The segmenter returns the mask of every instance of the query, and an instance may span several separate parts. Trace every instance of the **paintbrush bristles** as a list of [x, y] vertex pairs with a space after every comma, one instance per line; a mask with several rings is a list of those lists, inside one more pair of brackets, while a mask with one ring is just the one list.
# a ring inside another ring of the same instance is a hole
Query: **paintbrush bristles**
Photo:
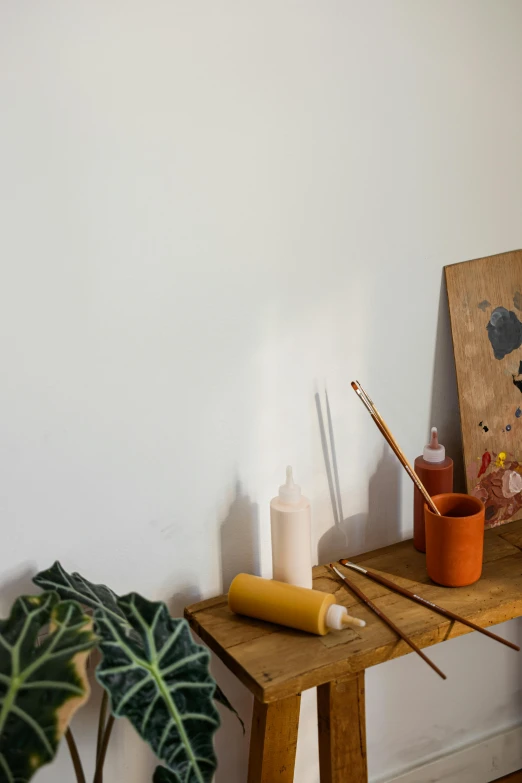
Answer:
[[368, 409], [374, 411], [378, 413], [375, 407], [373, 402], [369, 396], [357, 379], [355, 382], [352, 382], [352, 388], [362, 395], [362, 398], [366, 405]]
[[440, 516], [440, 512], [399, 446], [395, 439], [370, 398], [358, 381], [352, 381], [350, 384], [369, 412], [381, 433], [396, 455], [408, 474], [423, 496], [426, 502], [432, 511]]
[[355, 382], [352, 381], [351, 384], [352, 387], [372, 416], [373, 412], [369, 403], [364, 396], [361, 389], [357, 386]]

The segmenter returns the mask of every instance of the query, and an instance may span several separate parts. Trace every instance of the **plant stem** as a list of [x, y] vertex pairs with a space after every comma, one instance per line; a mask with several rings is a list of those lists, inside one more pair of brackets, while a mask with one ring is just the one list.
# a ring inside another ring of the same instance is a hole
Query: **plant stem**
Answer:
[[65, 735], [72, 761], [77, 779], [77, 783], [86, 783], [86, 781], [81, 761], [76, 743], [72, 731], [68, 728]]
[[97, 739], [96, 754], [96, 761], [97, 763], [100, 754], [106, 723], [107, 712], [108, 702], [108, 693], [104, 690], [103, 696], [100, 708], [98, 727]]
[[97, 758], [96, 769], [93, 783], [103, 783], [103, 768], [110, 738], [115, 719], [111, 713], [107, 721], [98, 759]]

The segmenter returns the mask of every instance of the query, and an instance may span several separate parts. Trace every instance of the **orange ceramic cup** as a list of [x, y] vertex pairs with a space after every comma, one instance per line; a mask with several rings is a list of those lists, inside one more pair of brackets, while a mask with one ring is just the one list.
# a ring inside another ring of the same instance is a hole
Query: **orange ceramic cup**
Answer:
[[477, 498], [465, 494], [453, 493], [446, 493], [433, 496], [433, 500], [441, 515], [436, 515], [425, 503], [426, 554], [427, 572], [433, 581], [444, 586], [455, 587], [466, 586], [474, 583], [480, 578], [482, 570], [485, 512], [484, 504]]

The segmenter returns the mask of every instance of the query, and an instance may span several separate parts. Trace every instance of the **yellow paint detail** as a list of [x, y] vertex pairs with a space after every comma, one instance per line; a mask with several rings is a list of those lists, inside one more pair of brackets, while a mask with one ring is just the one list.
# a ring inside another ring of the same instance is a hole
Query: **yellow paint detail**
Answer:
[[[76, 711], [89, 699], [90, 693], [90, 686], [87, 674], [87, 661], [92, 651], [88, 650], [77, 653], [70, 661], [80, 681], [78, 684], [84, 689], [83, 695], [77, 696], [73, 696], [65, 701], [63, 705], [57, 710], [57, 738], [61, 738], [67, 729], [70, 722]], [[85, 621], [84, 631], [92, 631], [93, 622], [89, 617], [84, 615]], [[91, 633], [91, 638], [96, 639], [94, 633]]]
[[507, 456], [505, 452], [500, 452], [497, 457], [496, 464], [497, 467], [502, 468], [504, 467], [505, 460]]

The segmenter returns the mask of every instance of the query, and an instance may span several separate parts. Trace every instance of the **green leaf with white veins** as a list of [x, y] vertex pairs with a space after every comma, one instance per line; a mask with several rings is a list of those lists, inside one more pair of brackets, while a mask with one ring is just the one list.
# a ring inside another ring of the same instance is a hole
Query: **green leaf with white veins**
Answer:
[[158, 766], [155, 771], [153, 778], [153, 783], [182, 783], [182, 782], [178, 775], [164, 767]]
[[103, 658], [97, 669], [97, 679], [110, 694], [113, 715], [127, 717], [144, 740], [148, 742], [159, 759], [185, 783], [211, 783], [216, 766], [216, 759], [213, 747], [213, 736], [219, 725], [219, 716], [213, 701], [215, 683], [208, 669], [209, 651], [193, 642], [186, 620], [171, 618], [164, 603], [149, 602], [135, 592], [118, 599], [118, 607], [136, 634], [130, 635], [122, 625], [102, 610], [95, 611], [96, 628], [101, 638], [99, 645]]
[[[0, 621], [0, 783], [26, 783], [40, 767], [53, 760], [60, 740], [75, 712], [88, 698], [89, 688], [86, 672], [87, 657], [97, 640], [91, 629], [92, 622], [74, 601], [61, 602], [56, 592], [46, 592], [37, 596], [24, 596], [17, 599], [12, 608], [9, 618]], [[38, 636], [47, 624], [50, 630], [42, 644], [37, 644]]]
[[[102, 610], [114, 620], [126, 628], [129, 634], [136, 640], [137, 638], [119, 606], [118, 597], [110, 588], [103, 584], [94, 584], [78, 573], [68, 573], [57, 560], [52, 567], [39, 573], [33, 580], [36, 584], [44, 589], [56, 590], [62, 599], [73, 599], [95, 610], [98, 609]], [[214, 694], [214, 699], [233, 712], [240, 722], [245, 733], [244, 724], [239, 715], [220, 688], [217, 685]]]
[[102, 609], [116, 620], [126, 623], [124, 616], [118, 605], [118, 598], [114, 592], [105, 585], [93, 584], [77, 573], [67, 573], [58, 560], [50, 568], [37, 574], [33, 579], [34, 583], [43, 589], [56, 591], [62, 599], [72, 599], [95, 610]]

